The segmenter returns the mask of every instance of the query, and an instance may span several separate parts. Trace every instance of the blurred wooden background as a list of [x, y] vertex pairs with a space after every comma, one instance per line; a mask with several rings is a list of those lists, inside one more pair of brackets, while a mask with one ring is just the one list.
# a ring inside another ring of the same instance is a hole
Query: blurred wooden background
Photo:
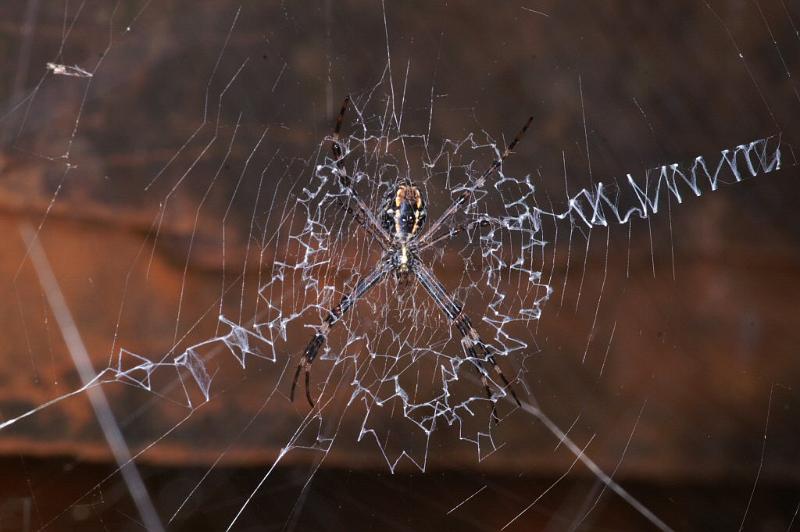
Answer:
[[[270, 194], [283, 173], [289, 182], [308, 178], [304, 161], [329, 131], [343, 94], [369, 90], [387, 67], [387, 33], [395, 91], [406, 94], [404, 129], [430, 132], [431, 138], [456, 138], [484, 129], [497, 139], [513, 134], [530, 113], [535, 125], [508, 165], [515, 173], [532, 173], [548, 198], [563, 198], [565, 169], [572, 193], [591, 183], [704, 154], [714, 161], [720, 150], [780, 132], [785, 144], [783, 170], [676, 205], [647, 222], [611, 229], [606, 265], [606, 230], [593, 231], [580, 286], [586, 242], [581, 236], [568, 249], [563, 225], [555, 251], [554, 295], [533, 337], [539, 349], [523, 360], [509, 361], [551, 418], [582, 443], [596, 436], [586, 452], [618, 481], [632, 483], [677, 528], [694, 529], [737, 526], [756, 475], [760, 485], [750, 519], [757, 530], [786, 530], [798, 495], [800, 435], [797, 430], [800, 326], [800, 233], [795, 216], [800, 199], [792, 148], [798, 134], [795, 72], [800, 44], [793, 26], [800, 12], [781, 1], [671, 2], [648, 6], [623, 2], [513, 2], [493, 7], [465, 2], [382, 4], [370, 1], [277, 3], [171, 2], [143, 7], [138, 2], [64, 4], [16, 1], [0, 6], [0, 40], [3, 150], [0, 154], [0, 223], [5, 239], [0, 265], [3, 294], [0, 358], [0, 416], [9, 419], [81, 386], [18, 232], [22, 222], [41, 226], [40, 238], [98, 371], [107, 366], [120, 346], [157, 360], [173, 346], [179, 294], [186, 270], [182, 331], [216, 304], [222, 272], [246, 272], [246, 287], [255, 288], [259, 273], [245, 257], [257, 180], [250, 173], [237, 188], [239, 173], [263, 129], [270, 126], [253, 167], [277, 160], [264, 185]], [[266, 390], [289, 390], [280, 372], [295, 360], [260, 361], [241, 372], [231, 356], [212, 401], [137, 461], [148, 466], [153, 487], [183, 482], [187, 489], [165, 488], [164, 515], [228, 445], [216, 486], [236, 485], [204, 525], [220, 527], [248, 490], [243, 469], [270, 465], [306, 410], [281, 396], [259, 412]], [[573, 459], [535, 420], [516, 410], [497, 430], [506, 447], [479, 463], [474, 449], [445, 430], [430, 446], [429, 468], [447, 476], [440, 486], [403, 468], [398, 498], [416, 490], [443, 498], [442, 508], [425, 506], [429, 520], [408, 523], [385, 507], [373, 521], [343, 518], [343, 528], [497, 529], [569, 468]], [[73, 502], [48, 494], [48, 480], [76, 484], [75, 498], [87, 492], [112, 458], [85, 397], [75, 397], [0, 432], [0, 450], [9, 458], [0, 496], [41, 505], [30, 526], [37, 529]], [[140, 451], [182, 420], [187, 411], [139, 390], [115, 384], [104, 386], [131, 450]], [[386, 469], [374, 443], [356, 441], [360, 417], [351, 415], [325, 464], [343, 471]], [[592, 476], [576, 466], [574, 491], [560, 489], [519, 527], [545, 528], [548, 516], [577, 516], [581, 490], [592, 493]], [[461, 522], [443, 514], [485, 483], [496, 506]], [[633, 529], [646, 526], [615, 500], [588, 526]], [[229, 162], [207, 200], [204, 194], [242, 114]], [[92, 79], [48, 74], [47, 62], [79, 66], [95, 73]], [[53, 526], [92, 528], [100, 521], [69, 511]], [[316, 455], [295, 453], [283, 476], [305, 471]], [[213, 311], [188, 340], [208, 338], [216, 328]], [[13, 503], [0, 526], [21, 527], [23, 511]], [[300, 530], [333, 526], [315, 521], [311, 505], [299, 520]], [[355, 474], [353, 492], [378, 489], [364, 473]], [[275, 511], [283, 523], [299, 486]], [[155, 249], [149, 236], [161, 211], [165, 214]], [[230, 438], [257, 414], [259, 421], [238, 439]], [[176, 521], [175, 528], [199, 526], [195, 516]], [[459, 282], [457, 273], [440, 271], [449, 287]], [[211, 488], [199, 499], [207, 503], [220, 495]], [[517, 506], [498, 494], [516, 490]], [[307, 339], [290, 339], [296, 355]], [[253, 528], [270, 520], [250, 515]], [[340, 481], [335, 469], [323, 487]], [[476, 489], [445, 490], [472, 482]]]

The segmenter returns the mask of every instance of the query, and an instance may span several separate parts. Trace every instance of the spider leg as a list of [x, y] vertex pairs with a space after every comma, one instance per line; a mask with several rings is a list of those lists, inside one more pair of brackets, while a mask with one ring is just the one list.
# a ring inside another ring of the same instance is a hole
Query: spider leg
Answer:
[[388, 250], [391, 238], [371, 211], [357, 193], [352, 186], [352, 181], [348, 175], [344, 162], [344, 155], [340, 141], [340, 135], [343, 119], [350, 102], [350, 98], [348, 95], [344, 100], [336, 121], [331, 148], [340, 184], [356, 204], [355, 210], [347, 206], [348, 213], [356, 212], [359, 223], [367, 229], [370, 234], [374, 236], [384, 250]]
[[492, 403], [492, 417], [497, 423], [496, 408], [489, 386], [489, 376], [484, 364], [488, 362], [499, 376], [503, 385], [502, 391], [508, 391], [517, 404], [521, 406], [519, 399], [499, 366], [490, 346], [482, 341], [467, 315], [463, 311], [462, 306], [451, 297], [432, 271], [418, 260], [414, 260], [414, 272], [422, 285], [437, 305], [448, 318], [453, 326], [458, 330], [462, 337], [462, 345], [469, 359], [479, 371], [489, 399]]
[[493, 224], [488, 218], [482, 218], [466, 224], [460, 224], [454, 227], [428, 241], [417, 249], [418, 253], [434, 246], [451, 239], [463, 232], [468, 232], [477, 227], [487, 227]]
[[343, 154], [340, 143], [340, 133], [343, 119], [350, 102], [350, 98], [348, 94], [345, 98], [343, 102], [335, 124], [332, 146], [331, 147], [334, 159], [337, 166], [341, 173], [339, 175], [340, 180], [345, 187], [350, 187], [350, 178], [346, 175], [343, 159]]
[[487, 376], [487, 372], [480, 362], [476, 362], [476, 360], [480, 360], [474, 348], [474, 347], [466, 345], [462, 337], [462, 348], [464, 349], [467, 359], [476, 370], [485, 390], [487, 400], [491, 403], [491, 419], [495, 424], [499, 423], [499, 418], [497, 415], [496, 403], [492, 399], [492, 392], [489, 384], [490, 380]]
[[366, 277], [359, 281], [353, 291], [343, 296], [337, 306], [330, 310], [321, 324], [317, 329], [305, 349], [301, 360], [295, 372], [291, 388], [290, 399], [294, 401], [295, 390], [301, 370], [305, 372], [305, 379], [306, 397], [310, 406], [314, 408], [314, 402], [311, 396], [309, 387], [311, 366], [324, 343], [331, 328], [337, 324], [351, 307], [372, 288], [385, 278], [392, 267], [390, 262], [384, 258], [378, 266]]
[[456, 213], [467, 201], [472, 194], [472, 190], [483, 187], [487, 178], [500, 167], [507, 157], [512, 154], [515, 147], [524, 134], [528, 129], [534, 117], [529, 117], [524, 126], [502, 153], [500, 159], [494, 161], [484, 172], [479, 179], [475, 181], [474, 185], [468, 189], [463, 190], [456, 199], [424, 233], [419, 238], [419, 245], [424, 246], [429, 239], [446, 223], [448, 219]]
[[472, 325], [468, 316], [462, 311], [456, 321], [456, 326], [465, 338], [469, 338], [473, 347], [477, 346], [481, 351], [483, 360], [488, 361], [503, 383], [504, 390], [507, 389], [518, 406], [522, 406], [513, 388], [503, 373], [492, 352], [492, 347], [481, 340], [477, 332]]
[[380, 235], [376, 235], [375, 231], [373, 230], [371, 225], [367, 223], [364, 217], [353, 209], [350, 205], [346, 204], [340, 197], [337, 201], [340, 207], [362, 227], [366, 231], [368, 235], [374, 239], [378, 239], [379, 243], [382, 241]]

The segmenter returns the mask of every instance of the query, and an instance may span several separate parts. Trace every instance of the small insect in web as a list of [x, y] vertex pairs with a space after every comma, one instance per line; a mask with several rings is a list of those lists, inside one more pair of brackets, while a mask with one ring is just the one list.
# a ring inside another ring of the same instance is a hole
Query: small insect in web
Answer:
[[[399, 286], [406, 286], [416, 278], [448, 320], [460, 332], [462, 347], [467, 359], [478, 372], [492, 407], [492, 419], [497, 422], [496, 407], [490, 386], [488, 365], [496, 372], [503, 384], [503, 393], [507, 390], [519, 407], [520, 401], [498, 364], [491, 345], [483, 341], [463, 310], [463, 305], [450, 296], [435, 274], [419, 257], [422, 252], [486, 222], [481, 220], [465, 225], [452, 226], [448, 225], [456, 213], [466, 205], [471, 194], [470, 190], [463, 190], [451, 205], [427, 229], [423, 230], [427, 216], [427, 208], [421, 192], [409, 179], [403, 180], [386, 199], [377, 215], [371, 211], [353, 187], [345, 166], [340, 134], [343, 119], [350, 102], [348, 96], [344, 101], [336, 121], [332, 145], [332, 152], [336, 167], [335, 171], [342, 187], [356, 206], [345, 208], [383, 249], [382, 257], [372, 271], [358, 282], [353, 290], [342, 297], [337, 306], [330, 310], [312, 337], [304, 351], [293, 378], [290, 397], [293, 401], [300, 372], [304, 370], [306, 398], [313, 409], [315, 404], [311, 396], [309, 384], [311, 367], [320, 349], [324, 344], [330, 331], [357, 302], [374, 287], [393, 274]], [[530, 116], [522, 129], [502, 153], [500, 158], [494, 161], [475, 182], [473, 188], [480, 188], [510, 154], [532, 122]]]

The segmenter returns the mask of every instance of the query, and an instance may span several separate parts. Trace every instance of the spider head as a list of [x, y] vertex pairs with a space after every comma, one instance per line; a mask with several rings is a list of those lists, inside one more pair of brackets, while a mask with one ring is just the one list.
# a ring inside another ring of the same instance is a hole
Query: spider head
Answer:
[[426, 218], [426, 207], [421, 191], [408, 181], [403, 181], [388, 195], [382, 207], [381, 214], [382, 225], [387, 232], [393, 236], [396, 241], [406, 242], [420, 231]]

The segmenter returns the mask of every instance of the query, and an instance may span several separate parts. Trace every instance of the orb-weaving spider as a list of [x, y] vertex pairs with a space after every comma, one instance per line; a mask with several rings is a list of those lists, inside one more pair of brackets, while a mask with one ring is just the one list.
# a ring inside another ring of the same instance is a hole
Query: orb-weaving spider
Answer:
[[[399, 284], [409, 284], [415, 276], [436, 304], [462, 336], [461, 342], [467, 358], [479, 372], [488, 397], [492, 404], [492, 418], [497, 421], [486, 365], [492, 366], [515, 401], [520, 406], [519, 399], [497, 363], [491, 346], [483, 342], [460, 304], [450, 296], [431, 270], [418, 258], [421, 252], [462, 232], [487, 222], [481, 221], [465, 226], [449, 227], [437, 234], [459, 209], [465, 205], [471, 194], [466, 188], [426, 231], [422, 230], [426, 217], [426, 206], [421, 191], [407, 179], [398, 185], [383, 204], [378, 216], [371, 212], [353, 187], [344, 164], [340, 135], [343, 118], [350, 102], [348, 96], [344, 101], [336, 121], [332, 145], [332, 152], [340, 184], [355, 204], [355, 209], [346, 206], [347, 211], [371, 234], [383, 249], [383, 256], [371, 273], [359, 281], [353, 291], [343, 296], [337, 306], [330, 310], [311, 339], [295, 372], [290, 395], [292, 401], [301, 369], [305, 371], [306, 398], [313, 409], [314, 405], [309, 388], [310, 368], [331, 329], [358, 300], [393, 272]], [[503, 152], [473, 185], [475, 189], [482, 187], [489, 176], [496, 171], [510, 154], [533, 120], [530, 116], [522, 129]]]

